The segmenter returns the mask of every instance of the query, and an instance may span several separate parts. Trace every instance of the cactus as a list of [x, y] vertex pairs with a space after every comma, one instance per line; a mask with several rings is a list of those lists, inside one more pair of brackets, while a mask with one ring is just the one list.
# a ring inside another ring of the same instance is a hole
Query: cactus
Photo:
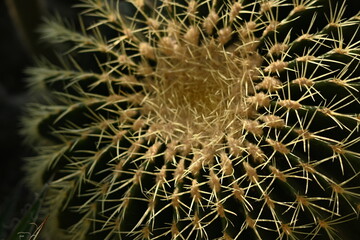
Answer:
[[344, 239], [355, 239], [358, 234], [360, 203], [360, 99], [359, 95], [360, 85], [360, 16], [356, 0], [243, 0], [237, 1], [195, 0], [139, 0], [127, 1], [83, 0], [77, 6], [82, 8], [80, 24], [71, 27], [60, 19], [48, 20], [41, 30], [43, 36], [59, 53], [60, 65], [44, 60], [28, 70], [31, 93], [42, 98], [29, 106], [23, 129], [27, 141], [36, 147], [37, 155], [28, 159], [26, 166], [28, 185], [37, 192], [46, 184], [48, 190], [43, 213], [49, 216], [46, 228], [47, 234], [58, 239]]

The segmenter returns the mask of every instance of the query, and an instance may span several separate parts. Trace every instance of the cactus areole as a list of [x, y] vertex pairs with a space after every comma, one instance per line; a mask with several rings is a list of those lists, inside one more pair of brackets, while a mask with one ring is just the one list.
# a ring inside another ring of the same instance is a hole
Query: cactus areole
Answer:
[[123, 1], [83, 0], [77, 5], [82, 11], [78, 27], [69, 27], [60, 20], [48, 20], [41, 29], [44, 38], [59, 52], [61, 65], [40, 60], [38, 66], [28, 69], [31, 92], [44, 98], [29, 106], [22, 130], [29, 143], [35, 146], [36, 156], [29, 158], [26, 167], [30, 186], [36, 191], [46, 187], [47, 191], [43, 213], [49, 217], [45, 232], [52, 239], [100, 240], [125, 239], [267, 239], [355, 239], [359, 234], [360, 188], [360, 10], [356, 0], [223, 0], [143, 0]]

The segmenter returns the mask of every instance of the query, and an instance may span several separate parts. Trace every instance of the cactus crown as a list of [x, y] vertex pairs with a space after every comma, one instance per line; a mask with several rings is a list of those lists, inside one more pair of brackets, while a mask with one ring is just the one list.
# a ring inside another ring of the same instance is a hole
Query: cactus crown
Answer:
[[360, 17], [355, 1], [319, 0], [259, 0], [255, 1], [177, 0], [150, 0], [116, 1], [82, 0], [84, 22], [81, 33], [66, 26], [59, 20], [49, 21], [42, 29], [44, 38], [53, 43], [69, 48], [62, 58], [62, 66], [41, 62], [38, 67], [29, 69], [31, 89], [45, 96], [47, 104], [33, 104], [25, 121], [24, 133], [31, 142], [37, 142], [38, 155], [27, 162], [30, 186], [38, 190], [48, 181], [49, 187], [45, 212], [50, 214], [48, 232], [63, 239], [337, 239], [356, 223], [360, 207], [360, 192], [359, 73]]

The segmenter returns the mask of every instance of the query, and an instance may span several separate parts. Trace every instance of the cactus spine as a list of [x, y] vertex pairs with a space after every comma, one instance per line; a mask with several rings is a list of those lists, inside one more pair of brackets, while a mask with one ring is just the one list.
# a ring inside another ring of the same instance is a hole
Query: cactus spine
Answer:
[[360, 194], [360, 134], [359, 130], [360, 16], [355, 1], [321, 0], [242, 0], [238, 1], [192, 0], [150, 0], [116, 1], [83, 0], [78, 6], [84, 8], [82, 19], [92, 19], [78, 32], [58, 21], [49, 21], [42, 29], [44, 38], [54, 44], [68, 47], [61, 66], [42, 61], [38, 67], [29, 69], [31, 90], [45, 97], [46, 103], [32, 105], [24, 122], [24, 132], [29, 142], [35, 144], [38, 155], [28, 160], [27, 167], [29, 183], [36, 190], [49, 183], [45, 213], [49, 216], [47, 233], [60, 239], [343, 239], [358, 234], [347, 230], [359, 224]]

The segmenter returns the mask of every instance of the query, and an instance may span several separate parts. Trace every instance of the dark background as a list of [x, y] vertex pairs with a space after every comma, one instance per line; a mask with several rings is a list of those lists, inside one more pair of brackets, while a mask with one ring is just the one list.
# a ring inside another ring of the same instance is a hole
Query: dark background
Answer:
[[[40, 41], [36, 30], [45, 17], [53, 16], [55, 12], [60, 13], [60, 15], [70, 18], [76, 14], [76, 10], [70, 6], [77, 0], [0, 0], [0, 154], [0, 240], [8, 235], [27, 209], [36, 196], [28, 191], [24, 178], [25, 158], [34, 154], [31, 149], [31, 146], [26, 146], [23, 141], [23, 137], [18, 133], [21, 128], [21, 118], [24, 108], [31, 98], [27, 93], [26, 75], [24, 72], [26, 68], [34, 65], [34, 61], [38, 56], [47, 55], [49, 51], [48, 46]], [[9, 3], [15, 3], [15, 5]]]
[[0, 153], [1, 151], [0, 159], [1, 163], [0, 172], [1, 181], [0, 182], [0, 205], [7, 198], [11, 191], [19, 182], [23, 175], [22, 170], [23, 163], [22, 158], [27, 154], [28, 150], [24, 146], [18, 133], [20, 122], [21, 109], [26, 102], [26, 89], [24, 68], [31, 65], [31, 57], [20, 37], [18, 32], [10, 17], [7, 6], [4, 1], [0, 1], [0, 8], [0, 65]]

